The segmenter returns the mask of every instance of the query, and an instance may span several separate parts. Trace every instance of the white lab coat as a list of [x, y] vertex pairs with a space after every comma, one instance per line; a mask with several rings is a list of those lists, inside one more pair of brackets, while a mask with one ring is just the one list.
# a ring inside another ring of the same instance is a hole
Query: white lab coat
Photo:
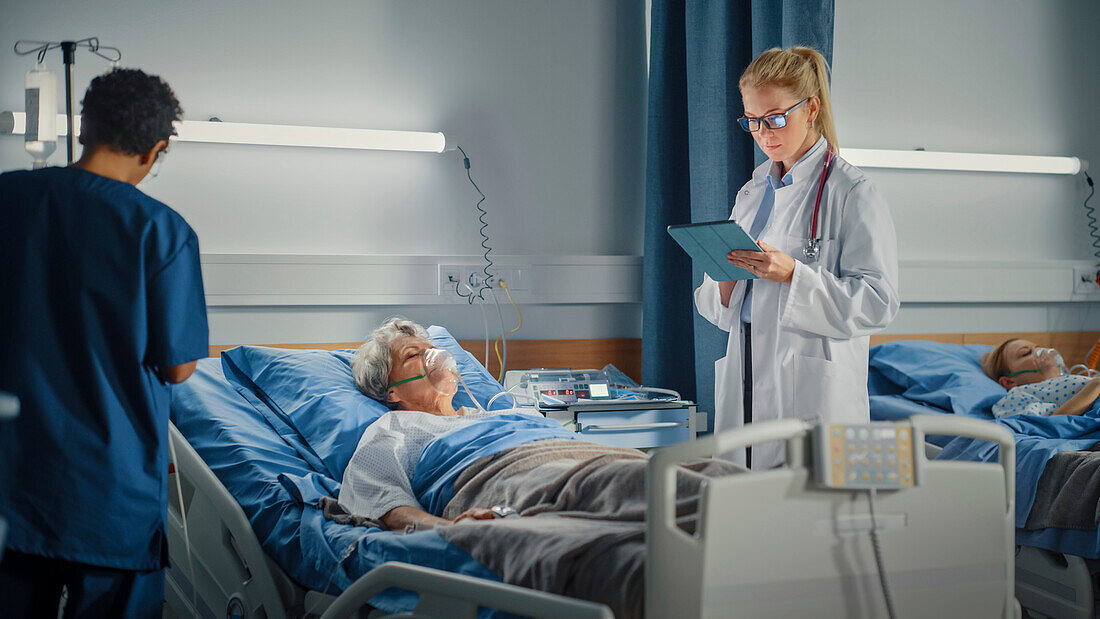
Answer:
[[[836, 157], [822, 195], [819, 214], [821, 243], [818, 261], [807, 264], [802, 251], [810, 234], [813, 208], [827, 147], [823, 137], [791, 171], [792, 183], [775, 190], [773, 216], [759, 238], [797, 260], [790, 285], [758, 279], [753, 282], [751, 325], [753, 382], [752, 421], [792, 418], [829, 422], [869, 422], [867, 382], [869, 335], [888, 326], [899, 309], [896, 235], [887, 204], [861, 170]], [[715, 432], [743, 426], [742, 324], [739, 318], [746, 285], [738, 281], [727, 307], [722, 307], [717, 283], [707, 275], [695, 294], [696, 307], [703, 317], [729, 333], [727, 355], [715, 363]], [[731, 218], [749, 228], [762, 201], [772, 161], [767, 161], [754, 171], [752, 179], [738, 192]], [[765, 469], [785, 462], [785, 444], [773, 442], [753, 446], [752, 469]], [[744, 449], [725, 456], [744, 465]]]

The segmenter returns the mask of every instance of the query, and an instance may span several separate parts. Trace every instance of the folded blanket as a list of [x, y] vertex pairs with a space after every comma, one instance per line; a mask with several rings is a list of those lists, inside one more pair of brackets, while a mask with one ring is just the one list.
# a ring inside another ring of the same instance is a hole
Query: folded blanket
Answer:
[[[510, 506], [524, 516], [485, 521], [466, 521], [435, 529], [445, 540], [463, 549], [503, 578], [504, 582], [606, 604], [620, 617], [644, 616], [645, 552], [645, 480], [647, 459], [640, 451], [575, 441], [546, 440], [517, 447], [475, 462], [455, 481], [454, 496], [443, 513], [449, 519], [472, 507]], [[703, 460], [685, 465], [677, 477], [677, 515], [681, 528], [694, 532], [699, 493], [706, 478], [744, 471], [739, 466], [720, 460]]]
[[1056, 454], [1048, 461], [1039, 481], [1033, 505], [1024, 528], [1031, 530], [1054, 528], [1095, 531], [1100, 518], [1100, 452], [1094, 444], [1088, 451], [1069, 451]]

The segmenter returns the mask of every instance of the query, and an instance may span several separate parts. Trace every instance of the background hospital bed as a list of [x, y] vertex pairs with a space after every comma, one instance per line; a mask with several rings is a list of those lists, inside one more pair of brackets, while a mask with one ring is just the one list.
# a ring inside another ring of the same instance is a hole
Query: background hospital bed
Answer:
[[[1016, 580], [1016, 595], [1027, 612], [1034, 616], [1078, 618], [1100, 617], [1096, 579], [1100, 574], [1100, 563], [1094, 554], [1100, 530], [1091, 532], [1048, 529], [1036, 531], [1017, 529]], [[942, 400], [944, 394], [966, 394], [971, 387], [967, 381], [945, 381], [931, 389], [926, 385], [913, 385], [919, 394], [912, 399], [876, 386], [876, 365], [883, 365], [872, 348], [871, 411], [872, 419], [897, 419], [912, 414], [954, 414]], [[1070, 350], [1066, 358], [1073, 359], [1076, 352], [1087, 351], [1095, 340], [1095, 333], [1057, 335], [1048, 333], [1001, 333], [969, 336], [968, 344], [984, 343], [991, 346], [1012, 337], [1030, 339], [1040, 345], [1060, 345], [1062, 351]], [[953, 336], [930, 336], [928, 341], [936, 341], [941, 338], [956, 346], [963, 344], [963, 335]], [[934, 438], [935, 442], [926, 444], [927, 453], [932, 456], [940, 451], [946, 441]], [[890, 346], [922, 346], [915, 342], [893, 342]], [[975, 412], [978, 417], [989, 419], [989, 415]], [[981, 370], [975, 365], [973, 372], [980, 376]], [[902, 372], [905, 367], [889, 367]], [[977, 402], [963, 404], [964, 409]]]

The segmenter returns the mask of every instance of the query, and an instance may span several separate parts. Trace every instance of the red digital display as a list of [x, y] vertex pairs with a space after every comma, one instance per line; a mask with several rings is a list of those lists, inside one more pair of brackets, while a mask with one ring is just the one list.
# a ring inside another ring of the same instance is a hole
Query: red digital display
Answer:
[[571, 396], [574, 395], [574, 390], [570, 389], [564, 389], [563, 394], [567, 396]]

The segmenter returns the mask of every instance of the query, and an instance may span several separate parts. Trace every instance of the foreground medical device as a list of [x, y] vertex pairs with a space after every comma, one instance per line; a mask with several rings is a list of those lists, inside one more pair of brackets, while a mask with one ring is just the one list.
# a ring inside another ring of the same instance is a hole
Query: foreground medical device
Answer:
[[822, 424], [813, 430], [814, 446], [815, 481], [821, 486], [834, 488], [897, 489], [914, 486], [917, 482], [912, 429], [892, 423], [877, 422], [865, 424]]
[[[646, 616], [875, 618], [882, 617], [1017, 617], [1020, 611], [1014, 597], [1015, 444], [1011, 432], [994, 423], [951, 415], [916, 415], [902, 422], [813, 426], [803, 421], [787, 419], [758, 423], [652, 452], [647, 479], [649, 555], [647, 559]], [[675, 491], [678, 463], [775, 440], [786, 442], [787, 467], [710, 479], [702, 491], [699, 521], [691, 533], [677, 524]], [[971, 437], [996, 443], [1001, 451], [999, 464], [928, 459], [921, 447], [927, 434]], [[886, 453], [894, 446], [896, 472], [912, 469], [911, 481], [890, 480], [886, 457], [879, 468], [873, 454]], [[860, 456], [837, 464], [836, 451]]]

